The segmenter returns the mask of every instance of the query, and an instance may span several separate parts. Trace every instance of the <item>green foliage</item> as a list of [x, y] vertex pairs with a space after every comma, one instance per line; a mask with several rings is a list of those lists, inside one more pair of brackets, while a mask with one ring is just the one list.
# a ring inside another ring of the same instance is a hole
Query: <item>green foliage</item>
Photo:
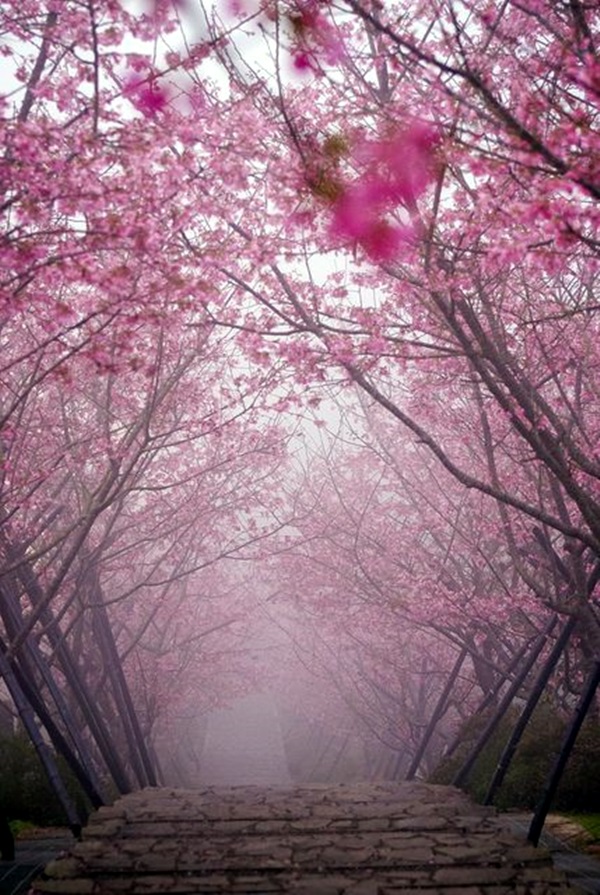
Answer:
[[[68, 822], [61, 805], [53, 791], [34, 748], [24, 733], [0, 735], [0, 803], [4, 812], [12, 822], [18, 821], [43, 826], [64, 825]], [[79, 787], [59, 756], [57, 763], [63, 779], [76, 805], [85, 817], [88, 809]]]
[[10, 822], [9, 826], [14, 837], [17, 838], [22, 834], [32, 830], [36, 830], [36, 825], [29, 821], [14, 820]]
[[[498, 726], [495, 733], [485, 748], [481, 753], [470, 775], [465, 788], [476, 801], [482, 802], [504, 746], [510, 733], [511, 724], [506, 715]], [[480, 734], [492, 715], [487, 713], [481, 716], [469, 719], [465, 722], [460, 733], [460, 745], [450, 759], [442, 759], [432, 776], [432, 782], [450, 784], [453, 778], [473, 749]]]
[[565, 773], [565, 776], [558, 793], [555, 805], [558, 809], [572, 811], [597, 811], [600, 804], [600, 720], [589, 718], [582, 727]]
[[[502, 786], [495, 799], [495, 804], [502, 809], [515, 808], [531, 809], [535, 808], [560, 747], [567, 724], [549, 704], [542, 704], [536, 709], [518, 747]], [[597, 719], [589, 718], [583, 726], [558, 789], [553, 808], [562, 811], [593, 811], [600, 803], [600, 724]], [[483, 801], [500, 757], [518, 716], [514, 709], [506, 715], [477, 761], [465, 789], [478, 801]], [[442, 761], [433, 775], [434, 782], [449, 783], [473, 747], [479, 734], [489, 719], [489, 714], [484, 717], [470, 720], [463, 727], [460, 747], [451, 759]]]
[[593, 837], [593, 841], [600, 841], [600, 813], [591, 813], [589, 814], [575, 813], [568, 816], [576, 822], [588, 832]]

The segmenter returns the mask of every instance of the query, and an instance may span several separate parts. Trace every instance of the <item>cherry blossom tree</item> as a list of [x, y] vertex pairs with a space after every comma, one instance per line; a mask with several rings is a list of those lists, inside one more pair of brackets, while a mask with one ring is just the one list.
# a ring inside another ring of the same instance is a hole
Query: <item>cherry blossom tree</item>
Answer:
[[[336, 367], [412, 433], [463, 486], [489, 496], [501, 506], [501, 526], [515, 562], [535, 542], [548, 568], [560, 569], [561, 582], [553, 601], [558, 611], [577, 614], [590, 658], [598, 655], [598, 625], [593, 596], [598, 574], [598, 526], [596, 442], [596, 244], [594, 240], [597, 190], [589, 149], [595, 135], [594, 13], [577, 4], [564, 11], [545, 3], [467, 6], [442, 3], [417, 11], [397, 3], [385, 11], [356, 2], [338, 8], [328, 4], [282, 5], [270, 33], [279, 48], [313, 71], [299, 84], [283, 80], [282, 64], [269, 82], [227, 56], [228, 71], [239, 83], [250, 80], [279, 121], [296, 164], [297, 200], [289, 219], [311, 278], [285, 260], [267, 264], [254, 277], [228, 271], [243, 300], [255, 300], [258, 311], [245, 325], [247, 350], [258, 360], [276, 338], [289, 337], [280, 350], [304, 382], [328, 376]], [[351, 248], [356, 260], [319, 275], [314, 254], [335, 248]], [[251, 7], [264, 32], [269, 30], [260, 8]], [[310, 128], [301, 111], [313, 102]]]
[[[404, 527], [387, 532], [389, 474], [361, 480], [361, 508], [334, 492], [330, 509], [346, 555], [345, 577], [369, 596], [368, 619], [388, 610], [395, 589], [413, 576], [412, 612], [423, 611], [423, 588], [443, 605], [445, 636], [462, 621], [481, 640], [483, 619], [513, 626], [510, 639], [496, 635], [489, 663], [509, 648], [520, 621], [552, 611], [575, 619], [581, 673], [597, 664], [600, 651], [597, 587], [600, 576], [597, 259], [598, 10], [575, 0], [567, 5], [535, 0], [475, 4], [296, 0], [209, 5], [155, 3], [139, 13], [114, 0], [6, 3], [1, 14], [8, 86], [2, 105], [5, 237], [2, 244], [1, 387], [5, 576], [15, 596], [12, 616], [4, 618], [8, 662], [57, 614], [77, 632], [76, 584], [88, 564], [87, 588], [110, 602], [96, 559], [115, 588], [115, 615], [127, 604], [126, 557], [140, 548], [139, 596], [204, 566], [189, 517], [168, 501], [199, 501], [206, 468], [222, 525], [242, 528], [241, 540], [216, 537], [210, 556], [231, 555], [265, 507], [264, 487], [251, 485], [240, 503], [221, 478], [237, 474], [238, 450], [222, 468], [203, 447], [236, 431], [235, 416], [251, 407], [291, 411], [320, 401], [326, 387], [356, 388], [383, 409], [412, 442], [404, 456], [420, 462], [402, 474]], [[112, 647], [123, 652], [159, 609], [152, 606], [131, 625], [123, 619]], [[222, 346], [233, 335], [246, 360], [230, 352], [223, 366], [204, 363], [206, 345]], [[319, 567], [338, 545], [327, 533], [311, 566], [317, 592]], [[266, 475], [259, 431], [249, 452], [257, 483]], [[166, 517], [170, 535], [164, 549], [152, 534]], [[437, 476], [443, 501], [429, 490]], [[210, 382], [201, 389], [191, 371]], [[420, 488], [417, 467], [428, 479]]]
[[[221, 601], [201, 593], [213, 564], [263, 537], [271, 525], [263, 484], [279, 467], [283, 435], [275, 429], [264, 435], [252, 422], [252, 394], [247, 401], [231, 366], [225, 370], [228, 336], [210, 343], [203, 328], [158, 332], [154, 326], [138, 330], [138, 345], [143, 338], [151, 369], [89, 375], [89, 359], [75, 358], [69, 367], [70, 381], [50, 376], [21, 392], [20, 408], [11, 415], [11, 439], [6, 441], [3, 480], [3, 654], [54, 745], [65, 754], [95, 804], [104, 798], [101, 778], [105, 776], [121, 791], [158, 780], [149, 747], [158, 717], [164, 727], [194, 690], [198, 704], [210, 705], [226, 696], [210, 687], [211, 675], [236, 644], [253, 608], [227, 596], [223, 578]], [[200, 640], [233, 627], [235, 639], [222, 635], [216, 648], [202, 655]], [[21, 366], [14, 364], [4, 385], [20, 384]], [[239, 686], [233, 668], [228, 680], [231, 693]]]
[[[295, 514], [293, 528], [278, 539], [271, 572], [277, 585], [278, 603], [285, 596], [303, 620], [296, 638], [308, 637], [312, 652], [308, 666], [330, 675], [359, 720], [357, 726], [374, 733], [403, 756], [394, 762], [394, 772], [408, 768], [443, 690], [446, 678], [460, 657], [460, 680], [439, 711], [447, 716], [428, 755], [431, 762], [455, 735], [458, 723], [484, 698], [496, 693], [534, 639], [544, 630], [553, 614], [519, 576], [501, 533], [500, 519], [490, 519], [490, 509], [479, 495], [466, 493], [435, 465], [425, 449], [398, 439], [393, 426], [375, 406], [365, 417], [362, 407], [346, 418], [336, 438], [325, 437], [321, 454], [311, 450], [309, 467], [290, 488]], [[555, 693], [567, 693], [570, 687], [563, 674], [555, 682]]]
[[[182, 675], [187, 665], [187, 693], [209, 681], [208, 668], [184, 658], [186, 645], [210, 630], [241, 624], [241, 607], [196, 606], [189, 595], [202, 586], [202, 572], [262, 533], [255, 517], [262, 479], [279, 450], [277, 433], [266, 437], [243, 421], [259, 393], [221, 339], [214, 339], [202, 302], [215, 258], [228, 250], [214, 223], [220, 215], [207, 196], [195, 149], [201, 100], [199, 84], [188, 78], [184, 107], [172, 112], [180, 123], [175, 130], [159, 116], [168, 89], [155, 81], [144, 55], [130, 49], [172, 26], [169, 11], [135, 17], [112, 1], [105, 4], [34, 4], [4, 9], [5, 62], [14, 87], [5, 97], [4, 165], [10, 181], [3, 207], [7, 231], [3, 247], [2, 385], [4, 582], [10, 582], [10, 602], [4, 611], [6, 657], [39, 692], [28, 693], [46, 729], [54, 723], [52, 743], [78, 766], [80, 779], [106, 773], [120, 790], [156, 779], [145, 752], [153, 723], [183, 699]], [[200, 240], [190, 253], [184, 240], [187, 210], [194, 215], [203, 206], [217, 252], [207, 265], [199, 262]], [[203, 137], [207, 159], [230, 128], [213, 118], [214, 132]], [[139, 669], [154, 651], [153, 672], [144, 678]], [[63, 738], [82, 729], [84, 741], [69, 744]], [[132, 706], [129, 687], [141, 683]], [[223, 642], [212, 661], [228, 655]], [[199, 188], [195, 198], [186, 189], [193, 182]], [[255, 474], [241, 478], [251, 462]], [[94, 783], [93, 801], [103, 797]], [[179, 323], [165, 324], [174, 311]], [[210, 691], [207, 702], [224, 696]]]

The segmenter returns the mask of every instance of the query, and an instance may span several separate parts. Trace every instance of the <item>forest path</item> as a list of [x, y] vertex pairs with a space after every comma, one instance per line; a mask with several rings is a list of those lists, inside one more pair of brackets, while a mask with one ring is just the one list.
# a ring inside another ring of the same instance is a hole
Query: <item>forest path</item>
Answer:
[[402, 895], [416, 889], [431, 895], [498, 895], [510, 892], [535, 895], [575, 891], [552, 865], [548, 852], [533, 848], [509, 830], [493, 810], [474, 805], [464, 794], [452, 788], [419, 783], [334, 785], [209, 787], [197, 790], [147, 789], [122, 798], [93, 815], [82, 839], [67, 857], [49, 864], [44, 877], [34, 883], [33, 892], [60, 895], [151, 895], [156, 892], [183, 895], [268, 895], [287, 892], [296, 895]]
[[255, 693], [237, 701], [231, 708], [214, 711], [209, 715], [208, 724], [200, 765], [200, 782], [212, 785], [232, 785], [249, 784], [268, 785], [291, 784], [279, 717], [273, 700], [268, 694]]

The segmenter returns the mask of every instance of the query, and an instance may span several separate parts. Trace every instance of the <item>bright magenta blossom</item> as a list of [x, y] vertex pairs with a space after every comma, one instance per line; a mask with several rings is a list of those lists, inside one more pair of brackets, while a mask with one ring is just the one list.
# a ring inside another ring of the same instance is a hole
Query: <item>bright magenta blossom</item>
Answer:
[[408, 129], [381, 140], [363, 144], [357, 152], [356, 162], [363, 167], [361, 177], [354, 183], [341, 191], [333, 206], [332, 232], [335, 237], [355, 241], [373, 260], [388, 260], [395, 255], [402, 244], [414, 236], [414, 229], [411, 224], [394, 222], [389, 217], [401, 207], [410, 212], [432, 178], [434, 155], [440, 137], [433, 127], [422, 122], [414, 122]]
[[164, 109], [168, 101], [168, 92], [161, 86], [159, 86], [155, 78], [151, 77], [141, 77], [138, 75], [131, 75], [125, 83], [124, 93], [141, 113], [147, 117], [152, 117]]

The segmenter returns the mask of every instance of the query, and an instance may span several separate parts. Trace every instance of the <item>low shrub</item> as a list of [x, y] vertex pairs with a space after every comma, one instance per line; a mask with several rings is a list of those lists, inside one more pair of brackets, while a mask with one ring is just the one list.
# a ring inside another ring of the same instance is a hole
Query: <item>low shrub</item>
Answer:
[[36, 829], [36, 825], [29, 821], [15, 820], [10, 822], [9, 826], [14, 837], [16, 839], [25, 834]]
[[[537, 707], [524, 733], [500, 790], [496, 795], [495, 804], [502, 809], [514, 808], [533, 809], [539, 800], [555, 759], [559, 752], [567, 723], [548, 703]], [[591, 716], [584, 723], [560, 784], [553, 805], [554, 810], [567, 811], [594, 811], [600, 803], [600, 723]], [[518, 717], [517, 710], [511, 710], [504, 718], [476, 762], [465, 788], [476, 801], [483, 801], [504, 747]], [[460, 747], [450, 759], [442, 760], [432, 778], [434, 782], [449, 783], [470, 752], [489, 718], [489, 715], [470, 720], [462, 727]]]
[[[0, 735], [0, 803], [3, 811], [11, 821], [20, 821], [42, 826], [61, 826], [68, 822], [60, 803], [52, 788], [42, 765], [32, 744], [24, 733]], [[85, 816], [89, 810], [86, 801], [77, 783], [59, 756], [57, 762], [61, 775], [74, 802], [81, 813]]]

